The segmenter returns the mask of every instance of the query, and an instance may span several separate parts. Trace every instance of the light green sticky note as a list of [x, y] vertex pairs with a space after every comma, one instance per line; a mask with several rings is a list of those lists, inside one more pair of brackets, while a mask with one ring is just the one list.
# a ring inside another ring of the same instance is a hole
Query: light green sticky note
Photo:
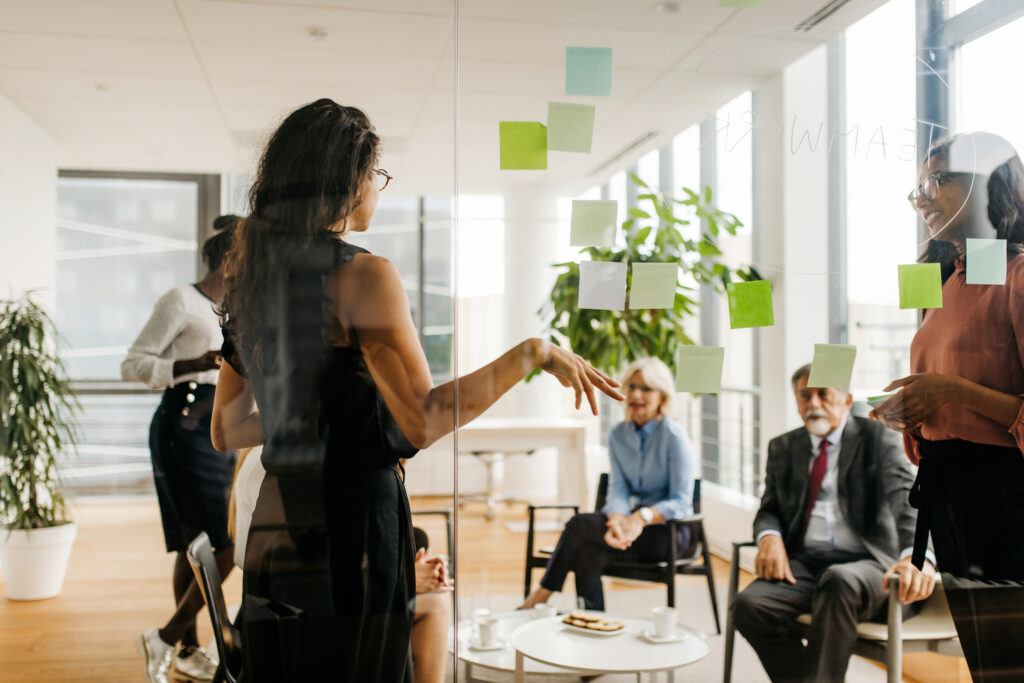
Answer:
[[850, 345], [826, 344], [815, 344], [813, 360], [807, 382], [807, 387], [831, 387], [843, 389], [848, 389], [850, 385], [856, 353], [856, 346]]
[[720, 7], [739, 8], [763, 8], [763, 0], [720, 0]]
[[592, 142], [595, 113], [595, 106], [591, 105], [556, 102], [549, 102], [547, 122], [547, 142], [549, 150], [590, 153]]
[[716, 394], [721, 392], [721, 380], [724, 361], [724, 347], [711, 347], [682, 345], [677, 348], [676, 361], [676, 391], [681, 392], [690, 392], [696, 394]]
[[602, 96], [608, 96], [611, 92], [612, 66], [612, 48], [586, 47], [566, 47], [566, 68], [565, 95]]
[[941, 275], [939, 263], [927, 263], [925, 264], [906, 264], [898, 266], [898, 273], [900, 309], [915, 309], [942, 308]]
[[525, 122], [503, 121], [499, 123], [500, 147], [500, 168], [508, 170], [542, 170], [547, 169], [547, 130], [543, 123], [535, 122]]
[[629, 308], [634, 309], [658, 309], [671, 308], [674, 304], [678, 279], [678, 265], [670, 263], [633, 263], [631, 267], [632, 271], [632, 277], [629, 295]]
[[731, 329], [766, 326], [772, 326], [774, 322], [771, 281], [767, 280], [728, 283], [727, 290]]
[[572, 207], [570, 241], [570, 246], [612, 247], [615, 243], [617, 216], [617, 200], [572, 200]]
[[966, 238], [966, 284], [1003, 285], [1006, 279], [1007, 249], [1006, 239], [986, 239]]

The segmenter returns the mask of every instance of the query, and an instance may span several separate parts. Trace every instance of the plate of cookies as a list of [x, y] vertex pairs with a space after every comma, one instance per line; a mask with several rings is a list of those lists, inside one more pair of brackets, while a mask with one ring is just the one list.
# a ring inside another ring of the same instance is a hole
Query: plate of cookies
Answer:
[[624, 623], [616, 620], [607, 618], [599, 613], [580, 611], [574, 611], [564, 617], [561, 621], [571, 630], [577, 632], [595, 636], [611, 636], [620, 634], [624, 632]]

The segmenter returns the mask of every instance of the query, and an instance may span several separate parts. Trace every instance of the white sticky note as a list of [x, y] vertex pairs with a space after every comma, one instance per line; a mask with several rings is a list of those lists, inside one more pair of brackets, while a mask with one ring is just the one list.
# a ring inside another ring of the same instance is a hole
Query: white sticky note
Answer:
[[808, 387], [827, 387], [846, 389], [850, 387], [854, 363], [856, 355], [856, 346], [852, 345], [822, 344], [814, 344], [814, 355], [807, 383]]
[[633, 263], [629, 297], [629, 308], [634, 309], [659, 309], [672, 308], [674, 304], [678, 279], [679, 268], [677, 264], [667, 263]]
[[617, 200], [572, 200], [570, 246], [612, 247], [615, 243], [617, 216]]
[[1006, 278], [1007, 252], [1007, 242], [1003, 239], [987, 239], [967, 238], [965, 262], [967, 284], [996, 285], [1004, 285]]
[[688, 392], [696, 394], [716, 394], [721, 392], [721, 380], [724, 361], [724, 347], [708, 347], [702, 346], [680, 345], [677, 350], [676, 359], [676, 391], [681, 392]]
[[580, 275], [578, 304], [580, 309], [623, 310], [625, 306], [627, 265], [623, 262], [582, 261], [580, 265]]

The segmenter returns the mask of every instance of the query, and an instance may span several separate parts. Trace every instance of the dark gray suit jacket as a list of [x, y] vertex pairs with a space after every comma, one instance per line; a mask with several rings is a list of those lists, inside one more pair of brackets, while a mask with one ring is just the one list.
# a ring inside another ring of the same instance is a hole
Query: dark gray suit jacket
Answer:
[[[913, 546], [917, 511], [909, 505], [908, 494], [916, 475], [905, 454], [898, 434], [875, 421], [850, 415], [842, 434], [838, 478], [838, 501], [846, 521], [859, 536], [875, 558], [887, 567], [896, 561], [900, 550]], [[754, 536], [769, 528], [780, 531], [788, 551], [792, 553], [797, 542], [809, 485], [809, 469], [812, 458], [810, 434], [802, 427], [775, 438], [769, 443], [764, 492], [754, 523]]]

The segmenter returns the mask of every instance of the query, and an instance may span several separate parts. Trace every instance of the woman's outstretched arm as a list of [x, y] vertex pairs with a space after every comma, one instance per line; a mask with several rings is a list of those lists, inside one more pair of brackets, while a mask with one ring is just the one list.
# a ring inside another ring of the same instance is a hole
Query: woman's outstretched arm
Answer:
[[474, 419], [535, 368], [542, 368], [575, 392], [577, 409], [585, 396], [593, 413], [597, 413], [596, 389], [620, 401], [623, 397], [615, 388], [618, 384], [571, 352], [536, 338], [525, 340], [483, 367], [458, 379], [435, 387], [411, 315], [404, 287], [396, 268], [384, 258], [361, 253], [333, 281], [334, 302], [345, 302], [337, 312], [339, 319], [348, 323], [355, 332], [369, 369], [388, 407], [405, 436], [416, 447], [423, 449], [454, 429], [458, 394], [458, 422], [460, 426]]

